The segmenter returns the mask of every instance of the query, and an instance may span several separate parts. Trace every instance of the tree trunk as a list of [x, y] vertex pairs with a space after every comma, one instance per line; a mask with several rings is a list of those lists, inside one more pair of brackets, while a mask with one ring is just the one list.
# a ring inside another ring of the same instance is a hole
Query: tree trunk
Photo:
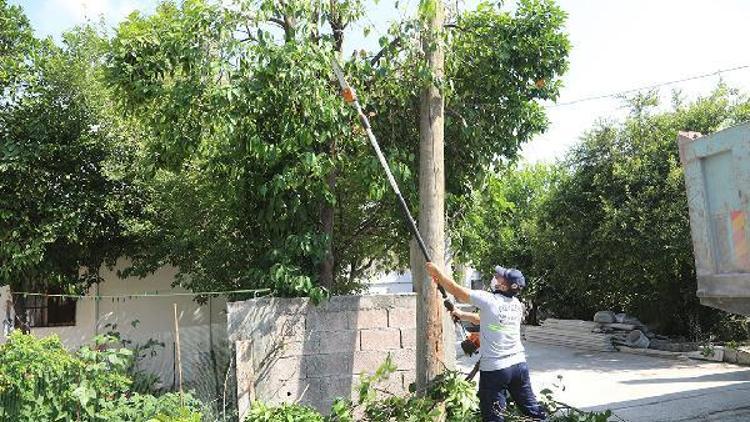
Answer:
[[[335, 210], [334, 205], [324, 201], [321, 207], [321, 224], [323, 232], [329, 239], [325, 256], [321, 264], [319, 273], [320, 285], [330, 290], [334, 288], [335, 263], [334, 250], [334, 224]], [[331, 11], [332, 15], [329, 23], [334, 37], [335, 47], [335, 51], [339, 60], [342, 54], [344, 23], [333, 14], [335, 4], [332, 0], [331, 5]], [[335, 195], [337, 172], [335, 163], [337, 154], [336, 147], [336, 139], [332, 138], [329, 145], [329, 154], [334, 164], [326, 178], [328, 189]]]
[[[320, 285], [330, 290], [334, 288], [334, 266], [335, 264], [333, 251], [334, 233], [334, 225], [335, 209], [333, 205], [325, 201], [321, 207], [321, 224], [323, 232], [328, 236], [328, 240], [326, 254], [320, 268]], [[331, 192], [335, 192], [336, 184], [336, 169], [334, 166], [330, 171], [326, 178], [328, 187]], [[332, 156], [335, 156], [335, 141], [332, 141], [331, 150]]]
[[[444, 139], [443, 116], [444, 103], [442, 93], [433, 83], [423, 89], [420, 104], [419, 194], [420, 200], [419, 227], [427, 248], [434, 263], [440, 267], [444, 267], [444, 253], [445, 249], [444, 234]], [[417, 389], [422, 392], [431, 380], [444, 371], [446, 351], [444, 333], [442, 302], [435, 283], [427, 279], [424, 269], [424, 257], [418, 255], [412, 264], [412, 275], [414, 280], [418, 280], [417, 321], [417, 358], [416, 373]], [[443, 0], [435, 0], [435, 15], [422, 17], [428, 27], [422, 33], [422, 46], [429, 67], [437, 80], [441, 80], [443, 76], [443, 53], [440, 36], [444, 18]], [[449, 349], [452, 354], [453, 350], [452, 344]]]

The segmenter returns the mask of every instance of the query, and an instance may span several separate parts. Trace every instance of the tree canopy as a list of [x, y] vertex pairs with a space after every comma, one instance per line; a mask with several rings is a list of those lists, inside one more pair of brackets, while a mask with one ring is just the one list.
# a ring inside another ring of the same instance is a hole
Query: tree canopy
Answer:
[[466, 211], [466, 203], [497, 162], [514, 159], [518, 148], [547, 125], [540, 101], [556, 99], [570, 46], [563, 27], [566, 15], [550, 0], [519, 0], [515, 8], [503, 8], [487, 3], [455, 15], [445, 29], [446, 75], [439, 81], [425, 69], [419, 38], [422, 23], [418, 18], [392, 22], [377, 51], [343, 52], [343, 41], [362, 26], [369, 30], [362, 0], [324, 2], [253, 0], [226, 2], [187, 0], [178, 4], [164, 1], [150, 16], [134, 12], [111, 34], [88, 25], [65, 33], [60, 44], [35, 38], [21, 8], [0, 1], [0, 81], [3, 91], [0, 107], [0, 281], [17, 291], [55, 286], [79, 292], [98, 279], [98, 267], [124, 255], [133, 259], [127, 274], [144, 275], [168, 263], [179, 268], [176, 282], [192, 290], [224, 290], [270, 286], [276, 294], [322, 296], [325, 288], [334, 293], [355, 292], [371, 272], [407, 267], [409, 235], [378, 163], [355, 116], [339, 96], [330, 61], [340, 59], [368, 114], [386, 156], [413, 210], [417, 209], [418, 102], [421, 86], [434, 82], [446, 97], [446, 162], [449, 224]]
[[4, 96], [8, 94], [5, 90], [20, 79], [28, 70], [30, 58], [38, 42], [34, 37], [29, 21], [19, 6], [8, 5], [6, 0], [0, 0], [0, 88]]
[[[179, 7], [165, 2], [152, 16], [133, 15], [119, 27], [109, 54], [108, 82], [114, 87], [123, 109], [144, 127], [142, 167], [148, 170], [146, 190], [152, 193], [153, 219], [142, 233], [148, 247], [138, 254], [136, 270], [147, 271], [168, 261], [180, 267], [180, 280], [193, 288], [223, 289], [242, 286], [271, 286], [287, 294], [311, 292], [325, 274], [319, 271], [329, 249], [333, 252], [335, 283], [325, 285], [335, 292], [352, 291], [368, 270], [403, 268], [408, 261], [408, 234], [377, 162], [353, 114], [339, 98], [330, 66], [332, 58], [341, 54], [342, 39], [362, 17], [361, 1], [339, 1], [319, 8], [305, 2], [240, 2], [228, 7], [197, 0], [188, 0]], [[487, 4], [457, 17], [445, 40], [447, 54], [446, 81], [433, 81], [445, 89], [449, 119], [446, 123], [447, 176], [452, 213], [461, 212], [458, 205], [485, 176], [490, 166], [503, 158], [513, 158], [520, 145], [546, 126], [546, 118], [537, 101], [556, 98], [569, 47], [563, 28], [564, 13], [550, 1], [522, 0], [512, 13]], [[345, 70], [371, 117], [373, 128], [408, 199], [415, 209], [419, 86], [431, 77], [420, 64], [417, 40], [419, 21], [394, 22], [379, 52], [360, 51], [344, 61]], [[327, 208], [333, 211], [332, 228], [325, 224]]]

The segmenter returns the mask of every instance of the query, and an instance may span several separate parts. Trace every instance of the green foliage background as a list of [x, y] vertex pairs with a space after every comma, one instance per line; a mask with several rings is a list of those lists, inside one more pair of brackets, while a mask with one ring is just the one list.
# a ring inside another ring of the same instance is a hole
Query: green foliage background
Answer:
[[687, 130], [706, 134], [748, 120], [750, 105], [746, 96], [721, 84], [711, 95], [686, 104], [677, 94], [670, 108], [660, 107], [654, 93], [630, 98], [630, 113], [623, 123], [604, 121], [586, 133], [581, 142], [560, 164], [507, 170], [497, 173], [476, 197], [472, 210], [459, 231], [460, 247], [477, 267], [486, 270], [496, 263], [519, 266], [532, 282], [527, 295], [537, 307], [560, 318], [591, 319], [595, 311], [608, 309], [634, 314], [664, 334], [682, 334], [697, 339], [707, 338], [710, 333], [724, 339], [748, 338], [747, 320], [699, 304], [696, 295], [696, 279], [683, 174], [680, 166], [676, 139], [678, 131]]

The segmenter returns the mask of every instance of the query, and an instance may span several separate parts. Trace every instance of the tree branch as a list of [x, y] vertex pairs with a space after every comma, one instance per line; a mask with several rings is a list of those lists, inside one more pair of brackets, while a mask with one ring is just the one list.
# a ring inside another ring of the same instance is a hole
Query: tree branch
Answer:
[[273, 17], [269, 17], [271, 18], [268, 18], [268, 21], [277, 25], [281, 28], [286, 30], [286, 25], [284, 21], [278, 18]]
[[355, 270], [357, 274], [360, 274], [365, 270], [371, 267], [375, 260], [375, 257], [371, 257], [366, 263], [360, 266]]
[[454, 110], [448, 107], [444, 107], [447, 114], [452, 115], [460, 119], [464, 127], [468, 127], [468, 124], [466, 120], [461, 114]]
[[376, 65], [385, 53], [387, 51], [395, 47], [400, 44], [401, 40], [401, 36], [399, 36], [394, 39], [386, 46], [381, 49], [370, 61], [371, 65]]
[[374, 209], [370, 211], [370, 216], [363, 221], [355, 228], [353, 232], [348, 238], [341, 242], [340, 243], [346, 246], [340, 250], [345, 250], [353, 243], [356, 238], [360, 235], [367, 229], [371, 227], [373, 223], [377, 221], [380, 217], [378, 214], [385, 204], [382, 200]]

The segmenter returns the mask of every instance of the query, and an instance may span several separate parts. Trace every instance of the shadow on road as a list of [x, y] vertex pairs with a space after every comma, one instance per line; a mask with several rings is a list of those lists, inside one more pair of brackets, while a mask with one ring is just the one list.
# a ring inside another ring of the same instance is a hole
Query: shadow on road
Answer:
[[648, 379], [632, 380], [622, 381], [623, 384], [647, 384], [670, 383], [704, 382], [729, 382], [733, 381], [750, 382], [750, 369], [739, 369], [736, 371], [703, 375], [691, 377], [652, 378]]
[[585, 410], [596, 410], [600, 411], [608, 409], [623, 420], [630, 422], [642, 421], [657, 422], [716, 421], [736, 422], [750, 420], [750, 403], [746, 400], [750, 393], [750, 379], [745, 382], [727, 386], [699, 389], [676, 393], [657, 395], [640, 399], [608, 403], [588, 408]]

